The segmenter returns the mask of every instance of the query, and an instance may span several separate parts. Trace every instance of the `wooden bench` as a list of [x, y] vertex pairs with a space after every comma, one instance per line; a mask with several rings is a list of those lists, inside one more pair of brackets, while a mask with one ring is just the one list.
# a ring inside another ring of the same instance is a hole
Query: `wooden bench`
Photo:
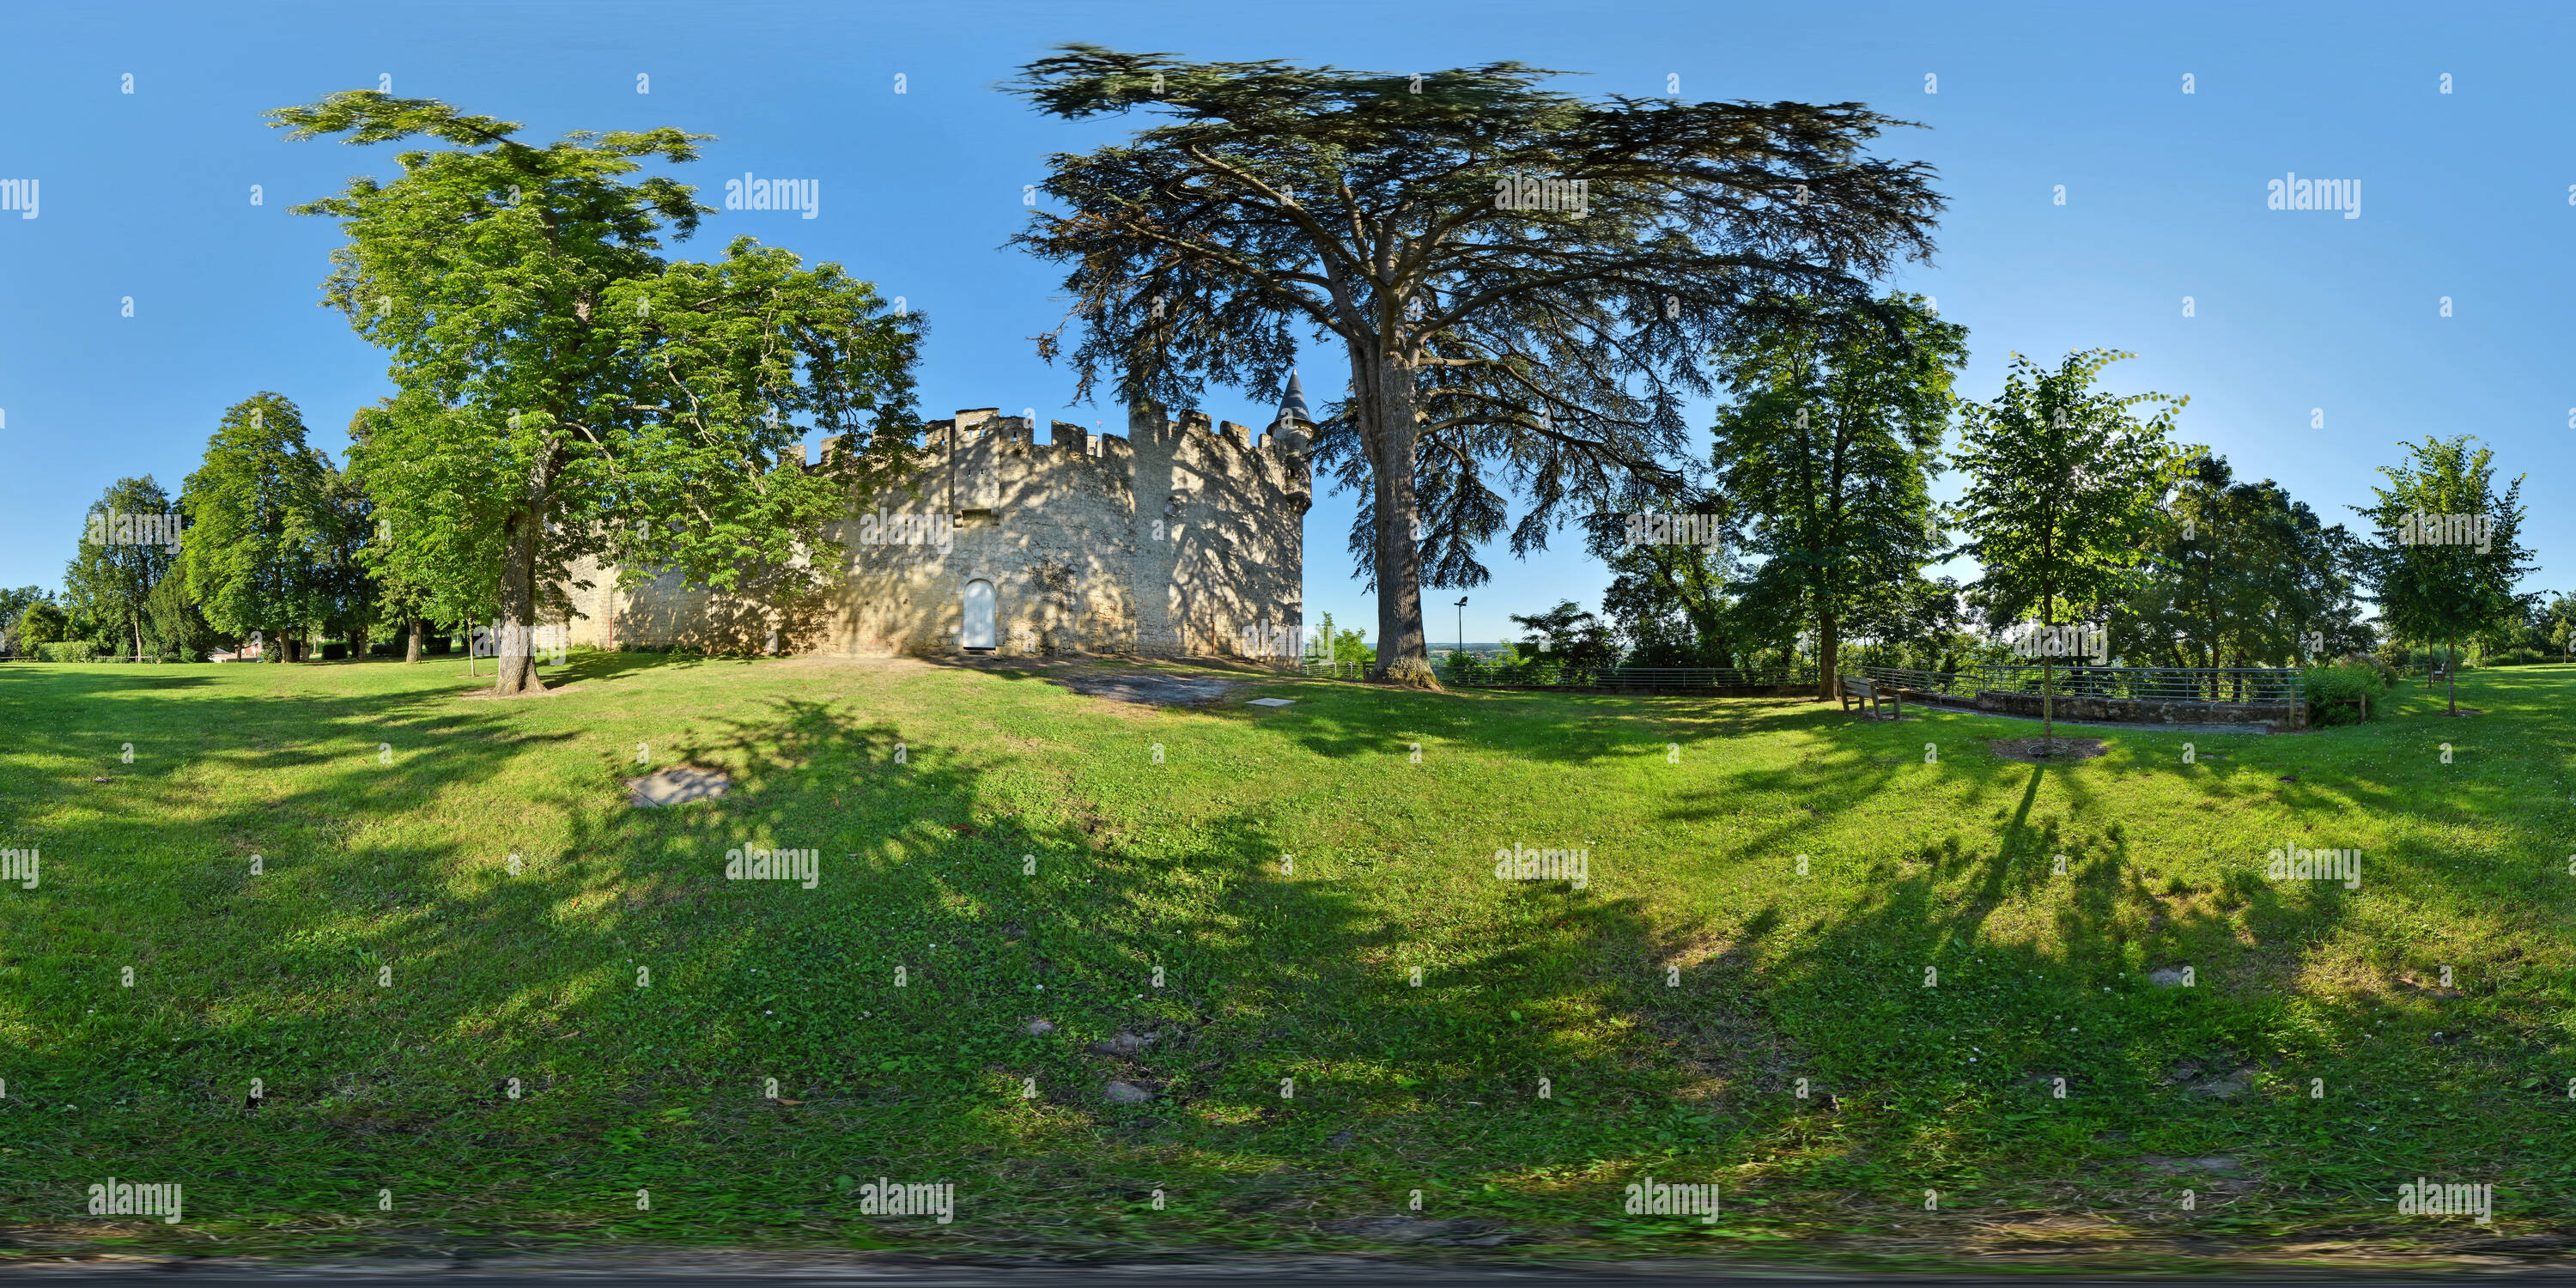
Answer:
[[1843, 708], [1847, 712], [1852, 711], [1857, 703], [1866, 703], [1871, 718], [1881, 718], [1881, 702], [1886, 702], [1893, 710], [1893, 718], [1902, 719], [1901, 692], [1880, 685], [1866, 677], [1846, 676], [1840, 679], [1838, 686]]

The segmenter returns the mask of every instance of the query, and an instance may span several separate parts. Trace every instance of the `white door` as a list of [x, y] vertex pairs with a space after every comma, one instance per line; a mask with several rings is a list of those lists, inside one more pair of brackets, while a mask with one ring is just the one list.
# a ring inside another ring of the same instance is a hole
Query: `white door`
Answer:
[[987, 649], [995, 647], [995, 598], [992, 583], [981, 579], [968, 582], [964, 595], [964, 625], [962, 643], [968, 649]]

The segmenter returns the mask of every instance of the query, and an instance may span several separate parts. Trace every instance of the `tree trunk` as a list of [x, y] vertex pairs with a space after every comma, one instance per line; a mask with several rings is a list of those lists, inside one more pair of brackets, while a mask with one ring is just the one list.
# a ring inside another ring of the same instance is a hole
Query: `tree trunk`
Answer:
[[2448, 715], [2457, 717], [2456, 690], [2457, 650], [2455, 636], [2448, 639], [2448, 654], [2444, 663], [2447, 691]]
[[2053, 733], [2053, 661], [2044, 647], [2041, 652], [2043, 665], [2043, 755], [2053, 757], [2056, 751]]
[[418, 663], [422, 656], [423, 621], [414, 616], [409, 621], [408, 641], [405, 660], [408, 663]]
[[1835, 702], [1840, 697], [1838, 670], [1839, 638], [1837, 616], [1828, 609], [1818, 614], [1818, 634], [1819, 701]]
[[[2047, 639], [2043, 637], [2040, 653], [2043, 672], [2043, 739], [2041, 756], [2053, 757], [2057, 750], [2053, 733], [2053, 675], [2052, 658], [2046, 646]], [[2041, 620], [2043, 627], [2052, 626], [2054, 617], [2054, 602], [2053, 585], [2043, 588]]]
[[530, 503], [508, 520], [506, 531], [507, 548], [499, 598], [500, 617], [496, 653], [495, 696], [513, 696], [543, 687], [536, 675], [531, 646], [531, 631], [537, 608], [536, 580], [539, 542], [543, 534], [540, 508]]
[[1413, 402], [1412, 373], [1398, 364], [1372, 355], [1355, 355], [1354, 367], [1360, 378], [1362, 429], [1373, 475], [1376, 535], [1375, 567], [1378, 605], [1377, 656], [1372, 678], [1383, 680], [1396, 661], [1408, 658], [1429, 664], [1422, 608], [1419, 554], [1412, 527], [1415, 518], [1414, 451], [1420, 430]]

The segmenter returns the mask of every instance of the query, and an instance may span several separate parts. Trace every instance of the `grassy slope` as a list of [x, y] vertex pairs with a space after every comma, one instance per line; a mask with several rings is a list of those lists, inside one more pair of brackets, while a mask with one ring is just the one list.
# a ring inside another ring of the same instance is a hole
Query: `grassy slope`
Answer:
[[[1322, 681], [1271, 685], [1293, 708], [1148, 711], [1079, 697], [1024, 675], [808, 662], [695, 662], [577, 656], [572, 691], [507, 703], [478, 698], [454, 662], [280, 667], [0, 666], [0, 845], [43, 847], [42, 887], [0, 889], [0, 1203], [27, 1247], [180, 1242], [266, 1249], [480, 1244], [616, 1236], [1078, 1248], [1340, 1244], [1318, 1220], [1399, 1212], [1492, 1218], [1551, 1245], [1664, 1246], [1686, 1223], [1619, 1214], [1619, 1186], [1639, 1173], [1725, 1185], [1721, 1238], [1970, 1247], [1970, 1225], [2073, 1212], [2097, 1232], [2191, 1233], [2244, 1244], [2344, 1230], [2437, 1244], [2464, 1227], [2393, 1216], [2394, 1187], [2417, 1176], [2496, 1183], [2500, 1226], [2529, 1231], [2576, 1207], [2567, 672], [2479, 672], [2461, 690], [2486, 717], [2451, 721], [2416, 687], [2387, 721], [2292, 738], [2111, 733], [2105, 758], [2046, 770], [1997, 758], [1984, 743], [2029, 725], [1962, 715], [1863, 725], [1810, 702], [1406, 694]], [[724, 801], [642, 812], [621, 804], [640, 740], [656, 764], [723, 765], [741, 781]], [[109, 1176], [186, 1183], [186, 1225], [86, 1222], [81, 1187]], [[845, 1179], [954, 1181], [958, 1222], [860, 1218]], [[2361, 890], [2260, 880], [2266, 849], [2288, 843], [2365, 851]], [[742, 845], [822, 850], [820, 888], [723, 881], [724, 851]], [[1494, 880], [1493, 850], [1588, 847], [1590, 889]], [[1131, 1060], [1085, 1053], [1122, 1026], [1157, 1039]], [[2149, 1156], [2238, 1158], [2233, 1172], [2155, 1172]], [[2210, 1098], [2175, 1084], [2243, 1068], [2245, 1092]], [[1103, 1104], [1112, 1075], [1157, 1089], [1150, 1106]], [[2144, 971], [2189, 964], [2195, 988], [2150, 988]]]

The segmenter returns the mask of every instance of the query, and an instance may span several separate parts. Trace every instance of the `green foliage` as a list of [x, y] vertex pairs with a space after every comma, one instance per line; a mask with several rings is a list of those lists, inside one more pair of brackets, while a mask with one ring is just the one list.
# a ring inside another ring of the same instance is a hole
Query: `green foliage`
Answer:
[[95, 642], [88, 640], [38, 642], [35, 647], [38, 659], [47, 662], [88, 662], [101, 652]]
[[2415, 662], [2430, 671], [2447, 671], [2468, 664], [2465, 652], [2447, 645], [2434, 644], [2422, 646], [2411, 654]]
[[1369, 643], [1361, 630], [1354, 628], [1341, 631], [1335, 636], [1334, 655], [1341, 659], [1354, 661], [1366, 667], [1373, 667], [1377, 657], [1376, 649]]
[[218, 644], [214, 631], [188, 594], [185, 576], [169, 576], [156, 583], [146, 601], [142, 636], [144, 654], [193, 662], [200, 661]]
[[69, 616], [51, 598], [30, 602], [22, 608], [15, 621], [21, 651], [66, 638], [70, 625]]
[[1845, 624], [1853, 640], [1843, 652], [1852, 665], [1871, 664], [1930, 670], [1954, 669], [1963, 656], [1991, 649], [1998, 656], [1974, 660], [2012, 661], [2008, 651], [1991, 645], [1969, 630], [1962, 589], [1953, 578], [1926, 579], [1917, 574], [1863, 599]]
[[2558, 654], [2564, 658], [2576, 653], [2576, 599], [2563, 594], [2553, 596], [2548, 605], [2533, 614], [2525, 643], [2529, 646]]
[[366, 529], [353, 557], [376, 596], [365, 612], [373, 621], [390, 625], [395, 636], [406, 636], [413, 623], [435, 616], [453, 619], [469, 616], [455, 604], [440, 604], [414, 560], [395, 558], [391, 512], [378, 516], [374, 497], [378, 489], [368, 481], [367, 467], [380, 456], [371, 443], [376, 415], [391, 409], [394, 400], [384, 398], [375, 407], [361, 408], [352, 416], [348, 431], [352, 445], [345, 477], [348, 485], [364, 501]]
[[[1985, 569], [1971, 596], [1996, 626], [2028, 619], [2047, 625], [2076, 620], [2121, 589], [2140, 560], [2139, 543], [2151, 530], [2173, 455], [2165, 437], [2184, 402], [2151, 393], [2120, 397], [2092, 388], [2094, 378], [2109, 362], [2132, 355], [2096, 350], [2068, 355], [2053, 372], [2016, 353], [2004, 390], [1989, 404], [1969, 404], [1957, 462], [1971, 479], [1951, 518], [1972, 538], [1962, 549]], [[2151, 418], [2141, 423], [2130, 409], [2141, 403], [2160, 403]]]
[[323, 501], [316, 517], [323, 551], [321, 566], [315, 571], [324, 607], [323, 633], [353, 637], [367, 631], [378, 616], [384, 592], [378, 587], [369, 553], [377, 543], [373, 520], [373, 502], [352, 472], [334, 468], [325, 457], [321, 462], [326, 472]]
[[1481, 661], [1475, 654], [1459, 649], [1450, 649], [1443, 652], [1440, 662], [1440, 674], [1443, 679], [1453, 684], [1464, 682]]
[[2313, 661], [2368, 650], [2375, 640], [2358, 603], [2359, 543], [2340, 525], [2325, 527], [2307, 504], [2292, 500], [2275, 481], [2237, 482], [2225, 460], [2200, 449], [2189, 449], [2163, 521], [2150, 530], [2141, 576], [2110, 618], [2122, 657], [2139, 664], [2200, 667], [2271, 665], [2302, 659]]
[[1607, 667], [1619, 661], [1619, 651], [1608, 625], [1569, 599], [1544, 612], [1532, 615], [1511, 615], [1510, 620], [1533, 633], [1533, 638], [1512, 643], [1513, 661], [1518, 664], [1545, 664], [1581, 668]]
[[1672, 512], [1710, 515], [1719, 527], [1713, 544], [1630, 544], [1623, 519], [1652, 505], [1653, 494], [1638, 488], [1619, 511], [1596, 517], [1587, 534], [1587, 549], [1606, 564], [1613, 575], [1602, 596], [1601, 616], [1624, 647], [1632, 665], [1664, 667], [1728, 667], [1767, 647], [1777, 647], [1787, 635], [1778, 621], [1758, 622], [1742, 610], [1732, 590], [1743, 569], [1728, 544], [1733, 534], [1719, 496], [1689, 492], [1674, 501]]
[[1324, 660], [1340, 667], [1346, 667], [1354, 662], [1367, 667], [1378, 659], [1378, 652], [1368, 646], [1368, 637], [1361, 631], [1346, 631], [1335, 626], [1331, 613], [1326, 613], [1306, 639], [1306, 656]]
[[[1422, 587], [1479, 585], [1490, 575], [1474, 552], [1506, 526], [1502, 486], [1523, 485], [1533, 507], [1511, 530], [1515, 554], [1538, 547], [1569, 505], [1598, 510], [1633, 488], [1670, 489], [1685, 432], [1673, 406], [1710, 389], [1700, 359], [1757, 319], [1762, 302], [1801, 296], [1860, 297], [1894, 263], [1928, 255], [1936, 197], [1927, 167], [1863, 154], [1890, 119], [1856, 105], [1584, 99], [1545, 86], [1556, 73], [1509, 61], [1410, 75], [1264, 62], [1204, 62], [1072, 44], [1029, 64], [1007, 88], [1066, 121], [1149, 110], [1167, 121], [1089, 152], [1053, 155], [1043, 189], [1065, 212], [1040, 211], [1014, 243], [1070, 269], [1078, 399], [1108, 374], [1120, 399], [1187, 405], [1209, 381], [1280, 390], [1303, 331], [1329, 337], [1348, 358], [1350, 395], [1317, 425], [1316, 462], [1362, 496], [1350, 540], [1363, 577], [1380, 597], [1378, 644], [1392, 657], [1426, 656]], [[1583, 178], [1587, 202], [1520, 202], [1519, 179]], [[1058, 356], [1061, 333], [1047, 334], [1040, 355]]]
[[[782, 602], [815, 590], [820, 573], [794, 565], [847, 510], [852, 493], [896, 478], [919, 431], [911, 374], [924, 324], [919, 314], [891, 314], [872, 288], [829, 263], [808, 270], [795, 255], [738, 237], [717, 263], [666, 262], [658, 253], [665, 230], [685, 239], [705, 211], [689, 187], [665, 176], [635, 177], [644, 159], [688, 163], [705, 137], [672, 130], [572, 134], [544, 149], [515, 141], [518, 124], [460, 113], [445, 104], [359, 90], [270, 114], [297, 139], [343, 134], [354, 144], [431, 136], [456, 148], [399, 153], [403, 174], [388, 184], [359, 177], [340, 195], [296, 208], [338, 218], [347, 238], [323, 293], [364, 337], [389, 351], [396, 396], [365, 414], [368, 432], [351, 453], [389, 542], [365, 560], [404, 612], [504, 623], [496, 690], [514, 693], [534, 681], [525, 627], [565, 610], [555, 590], [576, 558], [598, 554], [634, 580], [675, 569], [694, 583], [763, 589]], [[837, 431], [818, 470], [780, 464], [781, 453], [816, 430]]]
[[1369, 644], [1362, 630], [1337, 628], [1330, 612], [1325, 612], [1308, 645], [1309, 655], [1324, 659], [1337, 666], [1356, 664], [1365, 667], [1375, 664], [1375, 651]]
[[173, 571], [181, 557], [176, 534], [164, 541], [147, 540], [148, 532], [137, 530], [136, 518], [159, 519], [176, 513], [166, 492], [149, 475], [117, 480], [88, 510], [76, 555], [65, 570], [65, 604], [75, 616], [88, 622], [110, 646], [101, 651], [120, 653], [141, 652], [147, 601], [155, 587]]
[[2310, 707], [2310, 723], [2319, 725], [2354, 724], [2382, 710], [2381, 701], [2393, 687], [2393, 678], [2377, 667], [2359, 661], [2323, 666], [2310, 666], [2301, 669], [2301, 692]]
[[329, 617], [340, 604], [348, 519], [335, 495], [333, 467], [320, 451], [309, 446], [299, 408], [281, 394], [263, 392], [227, 408], [197, 470], [189, 476], [180, 501], [191, 523], [183, 559], [187, 588], [208, 623], [227, 637], [239, 638], [255, 630], [286, 640]]
[[2536, 596], [2524, 596], [2516, 609], [2473, 637], [2483, 656], [2492, 657], [2518, 649], [2560, 660], [2569, 656], [2571, 640], [2570, 613], [2576, 610], [2576, 602], [2560, 594], [2543, 606]]
[[1921, 296], [1892, 295], [1883, 300], [1846, 305], [1801, 298], [1770, 324], [1737, 339], [1717, 354], [1717, 373], [1734, 401], [1718, 412], [1712, 461], [1726, 509], [1745, 524], [1748, 551], [1763, 558], [1740, 593], [1749, 611], [1795, 626], [1814, 640], [1821, 666], [1833, 669], [1850, 620], [1876, 605], [1883, 620], [1901, 617], [1885, 609], [1919, 579], [1919, 570], [1945, 544], [1929, 495], [1952, 405], [1951, 384], [1966, 358], [1965, 327], [1936, 319]]
[[[2003, 390], [1989, 404], [1969, 404], [1957, 462], [1971, 478], [1951, 517], [1971, 538], [1961, 551], [1977, 559], [1984, 572], [1970, 595], [1994, 629], [2025, 620], [2045, 625], [2086, 621], [2129, 591], [2174, 461], [2166, 436], [2184, 402], [2151, 393], [2122, 397], [2094, 388], [2094, 379], [2106, 364], [2131, 355], [2095, 350], [2068, 354], [2053, 372], [2016, 353]], [[2140, 422], [2132, 408], [2156, 403], [2152, 418]]]
[[[2409, 462], [2380, 468], [2388, 484], [2374, 488], [2374, 504], [2352, 508], [2371, 519], [2383, 539], [2362, 549], [2363, 564], [2385, 625], [2402, 638], [2453, 645], [2523, 621], [2538, 601], [2537, 593], [2516, 593], [2514, 585], [2534, 568], [2518, 537], [2525, 512], [2519, 500], [2520, 477], [2498, 494], [2491, 448], [2469, 448], [2474, 439], [2466, 435], [2445, 439], [2431, 437], [2407, 446]], [[2424, 541], [2408, 526], [2410, 516], [2463, 516], [2485, 526], [2482, 542]]]
[[0, 654], [30, 651], [34, 642], [23, 638], [22, 616], [32, 607], [39, 604], [51, 604], [54, 599], [53, 593], [35, 584], [15, 589], [0, 588]]

